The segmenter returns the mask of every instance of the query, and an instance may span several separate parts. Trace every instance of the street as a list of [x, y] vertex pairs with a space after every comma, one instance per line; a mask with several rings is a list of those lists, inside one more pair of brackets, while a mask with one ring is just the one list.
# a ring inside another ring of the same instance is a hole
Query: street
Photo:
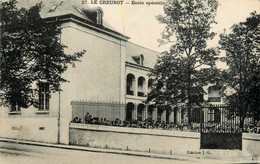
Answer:
[[23, 151], [0, 148], [0, 164], [36, 164], [34, 163], [41, 164], [71, 164], [76, 163], [99, 164], [103, 163], [110, 164], [142, 164], [146, 163], [153, 164], [162, 164], [160, 163], [169, 164], [173, 164], [192, 163], [194, 162], [169, 159], [164, 159], [145, 157], [134, 156], [115, 154], [96, 152], [92, 152], [72, 150], [68, 150], [53, 148], [43, 148], [47, 151], [44, 153]]

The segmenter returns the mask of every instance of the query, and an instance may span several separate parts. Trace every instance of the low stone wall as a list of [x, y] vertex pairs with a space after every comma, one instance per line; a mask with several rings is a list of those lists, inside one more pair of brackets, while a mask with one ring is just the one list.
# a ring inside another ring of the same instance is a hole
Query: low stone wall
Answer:
[[246, 157], [256, 157], [260, 158], [260, 134], [244, 133], [243, 132], [242, 148], [243, 152], [243, 156]]
[[185, 132], [181, 132], [161, 130], [148, 129], [134, 128], [118, 127], [106, 126], [83, 124], [71, 124], [69, 136], [70, 140], [70, 144], [75, 145], [83, 145], [91, 147], [105, 148], [137, 151], [148, 152], [168, 154], [187, 154], [187, 150], [193, 152], [199, 150], [200, 142], [199, 137], [199, 133]]
[[69, 131], [69, 140], [70, 144], [74, 145], [78, 145], [92, 147], [112, 149], [147, 152], [174, 155], [174, 154], [204, 158], [238, 158], [243, 156], [246, 157], [260, 157], [259, 151], [260, 147], [260, 135], [243, 134], [243, 151], [239, 150], [224, 150], [204, 149], [200, 149], [200, 133], [190, 132], [174, 131], [151, 129], [132, 128], [107, 126], [86, 124], [79, 124], [71, 123]]

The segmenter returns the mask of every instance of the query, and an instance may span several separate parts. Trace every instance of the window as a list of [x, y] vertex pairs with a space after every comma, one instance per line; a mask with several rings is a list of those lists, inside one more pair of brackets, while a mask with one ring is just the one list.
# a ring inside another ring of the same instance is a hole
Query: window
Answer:
[[128, 74], [127, 77], [127, 89], [126, 94], [129, 95], [134, 95], [135, 81], [135, 76], [132, 74]]
[[137, 120], [142, 121], [143, 119], [143, 113], [145, 109], [145, 108], [144, 104], [139, 104], [137, 110]]
[[160, 122], [161, 122], [163, 110], [160, 108], [158, 108], [157, 117], [157, 121]]
[[147, 119], [151, 121], [152, 120], [152, 116], [153, 108], [154, 107], [150, 106], [148, 108], [148, 115]]
[[48, 83], [44, 83], [42, 82], [38, 84], [39, 90], [39, 110], [49, 110], [49, 102], [50, 96], [49, 89], [49, 85]]
[[153, 81], [154, 80], [150, 79], [148, 81], [148, 93], [150, 93], [152, 91]]
[[143, 77], [139, 77], [138, 80], [138, 96], [145, 97], [145, 90], [144, 86], [146, 85], [145, 80], [145, 78]]
[[144, 57], [141, 53], [140, 58], [140, 65], [144, 65]]
[[143, 66], [144, 64], [144, 58], [143, 54], [139, 54], [141, 55], [133, 56], [132, 57], [136, 63]]
[[209, 109], [208, 112], [208, 121], [210, 122], [214, 122], [214, 109]]

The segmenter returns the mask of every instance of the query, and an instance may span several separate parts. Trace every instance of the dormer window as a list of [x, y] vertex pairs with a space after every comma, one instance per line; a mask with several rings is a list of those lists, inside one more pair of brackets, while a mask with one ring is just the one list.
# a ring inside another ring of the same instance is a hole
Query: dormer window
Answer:
[[100, 25], [102, 25], [103, 21], [102, 19], [103, 15], [103, 11], [102, 9], [98, 7], [99, 8], [90, 8], [86, 9], [82, 8], [81, 12], [79, 10], [77, 11], [84, 14], [84, 15], [94, 23]]
[[144, 65], [144, 58], [143, 54], [136, 56], [132, 56], [132, 57], [135, 61], [136, 63], [140, 65]]
[[97, 10], [97, 16], [96, 21], [97, 19], [97, 24], [102, 25], [102, 15], [103, 15], [101, 10]]
[[141, 53], [140, 58], [140, 65], [144, 65], [144, 57]]

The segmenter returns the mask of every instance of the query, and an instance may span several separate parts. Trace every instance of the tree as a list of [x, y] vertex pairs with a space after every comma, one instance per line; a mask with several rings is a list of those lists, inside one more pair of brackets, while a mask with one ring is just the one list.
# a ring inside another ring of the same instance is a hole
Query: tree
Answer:
[[28, 9], [22, 8], [18, 9], [16, 5], [17, 4], [16, 0], [12, 0], [8, 2], [3, 2], [0, 10], [1, 14], [1, 67], [1, 84], [0, 89], [4, 91], [4, 95], [6, 103], [26, 108], [31, 105], [37, 105], [37, 101], [34, 96], [35, 91], [32, 87], [32, 83], [39, 80], [45, 80], [49, 85], [51, 91], [58, 91], [61, 82], [66, 82], [66, 79], [62, 78], [62, 73], [66, 71], [69, 65], [75, 66], [75, 62], [80, 61], [79, 58], [82, 57], [85, 51], [77, 52], [72, 55], [64, 53], [65, 46], [60, 43], [60, 38], [61, 32], [60, 23], [56, 21], [51, 22], [47, 22], [40, 17], [40, 11], [42, 7], [42, 3], [37, 4]]
[[212, 76], [218, 72], [215, 65], [216, 56], [218, 53], [218, 48], [207, 48], [207, 40], [212, 40], [216, 33], [210, 31], [211, 25], [215, 23], [215, 17], [218, 4], [216, 0], [171, 0], [164, 4], [164, 16], [161, 15], [157, 17], [160, 23], [166, 24], [165, 30], [162, 34], [162, 39], [158, 41], [163, 44], [170, 43], [174, 43], [171, 47], [169, 52], [164, 52], [157, 62], [150, 76], [155, 79], [155, 84], [148, 98], [148, 102], [153, 101], [159, 104], [177, 105], [178, 106], [184, 103], [187, 104], [189, 125], [191, 122], [190, 116], [191, 114], [191, 109], [193, 105], [198, 105], [204, 100], [200, 96], [204, 94], [202, 87], [213, 80]]
[[225, 57], [222, 58], [222, 61], [226, 62], [229, 68], [225, 73], [225, 78], [226, 85], [232, 87], [235, 91], [235, 93], [227, 97], [230, 104], [236, 104], [240, 118], [240, 125], [242, 129], [244, 125], [244, 119], [248, 116], [253, 113], [255, 116], [255, 121], [259, 121], [260, 109], [260, 54], [259, 56], [260, 44], [259, 40], [260, 32], [260, 15], [255, 12], [254, 11], [248, 19], [244, 22], [241, 22], [232, 26], [232, 32], [229, 34], [224, 33], [220, 35], [220, 39], [219, 43], [221, 47], [226, 53]]

